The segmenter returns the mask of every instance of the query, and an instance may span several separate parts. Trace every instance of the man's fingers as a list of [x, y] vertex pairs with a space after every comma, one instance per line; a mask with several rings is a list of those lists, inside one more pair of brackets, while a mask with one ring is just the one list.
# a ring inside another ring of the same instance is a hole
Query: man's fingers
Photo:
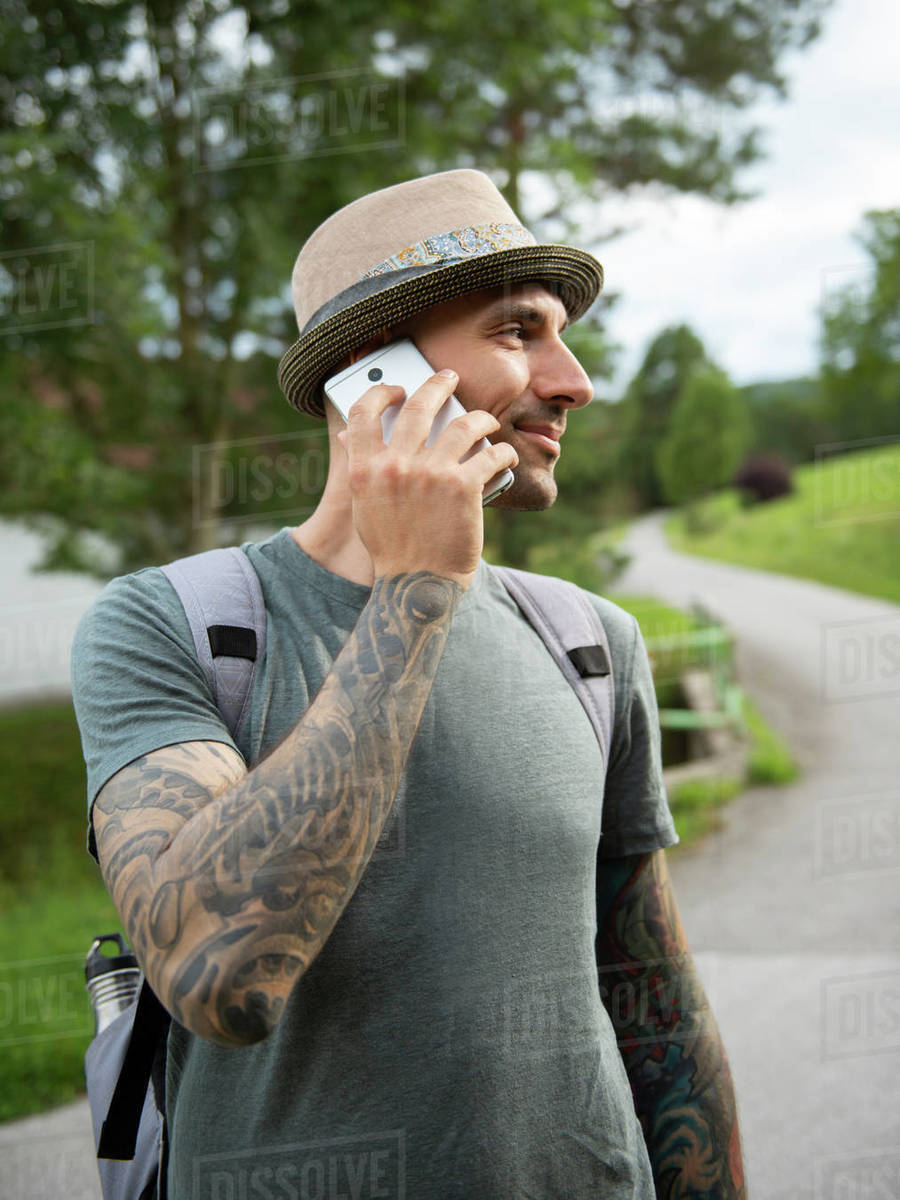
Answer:
[[434, 444], [434, 448], [448, 449], [459, 462], [482, 439], [501, 428], [501, 423], [491, 414], [484, 410], [472, 410], [453, 419]]
[[518, 465], [518, 455], [509, 443], [481, 446], [482, 441], [502, 427], [494, 414], [478, 409], [468, 411], [453, 419], [427, 450], [425, 448], [437, 415], [449, 398], [458, 378], [455, 372], [446, 369], [432, 376], [409, 397], [404, 397], [404, 390], [397, 385], [376, 384], [369, 388], [350, 410], [346, 429], [336, 435], [351, 460], [351, 473], [362, 468], [366, 459], [380, 459], [385, 450], [382, 417], [391, 405], [403, 403], [394, 420], [389, 442], [390, 458], [411, 461], [423, 452], [429, 457], [449, 458], [454, 465], [465, 463], [465, 474], [474, 485], [476, 476], [482, 484], [505, 467], [513, 468]]
[[472, 478], [483, 486], [504, 468], [515, 469], [519, 461], [518, 454], [510, 442], [498, 442], [478, 450], [462, 464], [461, 473]]
[[457, 373], [450, 371], [434, 374], [407, 397], [397, 415], [391, 435], [391, 446], [401, 452], [412, 453], [420, 451], [425, 445], [437, 414], [449, 398], [457, 381]]
[[352, 433], [352, 438], [344, 437], [348, 449], [352, 446], [362, 452], [374, 453], [384, 446], [382, 414], [392, 404], [398, 404], [404, 399], [404, 388], [396, 385], [377, 384], [367, 390], [359, 400], [350, 408], [345, 435]]

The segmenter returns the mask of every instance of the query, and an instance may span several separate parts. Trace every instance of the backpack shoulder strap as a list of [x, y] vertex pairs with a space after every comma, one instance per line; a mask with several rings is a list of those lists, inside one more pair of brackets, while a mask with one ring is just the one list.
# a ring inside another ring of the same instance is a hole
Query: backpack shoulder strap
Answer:
[[148, 1102], [154, 1059], [167, 1034], [171, 1018], [143, 978], [131, 1009], [120, 1015], [115, 1034], [116, 1044], [111, 1041], [104, 1048], [102, 1067], [104, 1077], [108, 1078], [114, 1069], [118, 1072], [98, 1138], [97, 1157], [116, 1160], [134, 1159], [139, 1142], [142, 1111]]
[[180, 598], [190, 626], [198, 659], [215, 702], [233, 737], [237, 739], [247, 714], [257, 664], [264, 658], [266, 641], [266, 612], [259, 578], [245, 553], [238, 547], [211, 550], [177, 560], [161, 568]]
[[608, 767], [615, 708], [614, 684], [608, 639], [600, 616], [577, 586], [565, 580], [512, 568], [492, 565], [491, 570], [498, 575], [512, 597], [541, 637], [581, 702], [593, 726], [603, 755], [604, 767]]

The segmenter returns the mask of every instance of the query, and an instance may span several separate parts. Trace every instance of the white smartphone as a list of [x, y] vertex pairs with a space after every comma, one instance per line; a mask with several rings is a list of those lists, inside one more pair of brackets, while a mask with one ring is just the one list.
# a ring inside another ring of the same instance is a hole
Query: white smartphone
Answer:
[[[403, 387], [408, 397], [436, 373], [410, 339], [404, 338], [376, 350], [330, 378], [323, 385], [324, 393], [346, 421], [351, 407], [371, 386], [381, 383]], [[465, 409], [452, 393], [435, 417], [426, 445], [430, 446], [453, 419], [465, 413]], [[515, 480], [510, 468], [505, 468], [485, 484], [483, 499], [485, 505], [508, 489]], [[385, 444], [389, 442], [401, 405], [395, 403], [382, 414], [382, 425]], [[460, 461], [464, 461], [490, 444], [484, 437], [469, 450]]]

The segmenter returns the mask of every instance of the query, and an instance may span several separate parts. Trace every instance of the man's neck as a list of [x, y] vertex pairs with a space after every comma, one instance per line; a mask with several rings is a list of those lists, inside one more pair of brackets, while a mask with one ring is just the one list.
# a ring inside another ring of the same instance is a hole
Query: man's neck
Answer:
[[315, 513], [310, 519], [291, 531], [293, 539], [302, 550], [321, 566], [335, 574], [351, 581], [372, 588], [374, 581], [374, 573], [371, 558], [354, 530], [350, 533], [328, 528], [321, 521], [317, 522]]
[[290, 531], [294, 541], [311, 558], [327, 570], [350, 581], [371, 588], [374, 582], [374, 572], [371, 558], [357, 532], [354, 522], [344, 448], [332, 437], [336, 429], [331, 429], [329, 439], [329, 469], [324, 488], [316, 507], [308, 519]]

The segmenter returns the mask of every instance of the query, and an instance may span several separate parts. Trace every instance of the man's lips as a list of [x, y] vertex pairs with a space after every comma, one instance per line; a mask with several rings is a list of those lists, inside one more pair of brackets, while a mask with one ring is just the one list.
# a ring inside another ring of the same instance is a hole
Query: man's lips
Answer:
[[535, 423], [521, 423], [515, 425], [514, 428], [545, 448], [558, 455], [561, 449], [559, 443], [564, 430], [551, 425]]

